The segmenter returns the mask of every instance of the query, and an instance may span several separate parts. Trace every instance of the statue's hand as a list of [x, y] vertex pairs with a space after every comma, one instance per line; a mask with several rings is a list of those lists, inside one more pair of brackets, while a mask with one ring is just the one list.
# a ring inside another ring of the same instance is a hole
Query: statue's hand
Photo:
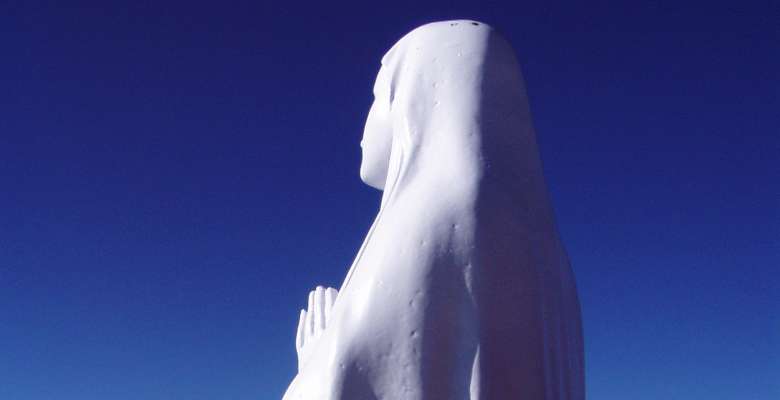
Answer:
[[302, 368], [320, 336], [326, 327], [331, 314], [331, 310], [338, 294], [337, 290], [333, 288], [324, 288], [318, 285], [315, 290], [309, 293], [308, 304], [308, 310], [301, 310], [299, 322], [296, 337], [296, 348], [298, 355], [298, 360], [299, 370]]

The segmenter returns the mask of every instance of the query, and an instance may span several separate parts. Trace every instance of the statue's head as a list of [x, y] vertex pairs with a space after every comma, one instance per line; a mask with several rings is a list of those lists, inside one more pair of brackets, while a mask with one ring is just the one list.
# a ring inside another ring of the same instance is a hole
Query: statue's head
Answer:
[[428, 130], [452, 132], [451, 124], [459, 124], [458, 131], [467, 124], [462, 120], [471, 118], [478, 108], [479, 88], [475, 80], [480, 73], [491, 28], [475, 21], [458, 20], [432, 23], [419, 27], [403, 37], [384, 55], [373, 89], [374, 101], [368, 114], [361, 143], [362, 153], [360, 176], [365, 183], [375, 188], [387, 191], [394, 183], [388, 183], [388, 175], [395, 181], [402, 165], [410, 163], [420, 145], [425, 142], [439, 150], [443, 150]]
[[536, 149], [522, 76], [511, 46], [498, 32], [484, 23], [468, 20], [454, 20], [426, 24], [405, 35], [383, 56], [373, 89], [374, 101], [368, 114], [361, 144], [362, 149], [361, 178], [366, 184], [384, 191], [382, 205], [397, 191], [409, 188], [413, 180], [421, 183], [415, 187], [436, 192], [439, 198], [444, 192], [461, 193], [469, 190], [485, 177], [490, 165], [502, 167], [490, 169], [490, 179], [501, 179], [501, 184], [514, 185], [516, 180], [508, 177], [530, 174], [539, 167], [536, 162]]

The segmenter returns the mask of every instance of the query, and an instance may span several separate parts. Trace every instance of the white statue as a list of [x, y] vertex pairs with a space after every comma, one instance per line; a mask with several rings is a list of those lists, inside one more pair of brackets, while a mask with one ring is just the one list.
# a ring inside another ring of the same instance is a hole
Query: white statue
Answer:
[[302, 311], [296, 342], [299, 355], [299, 372], [287, 390], [283, 400], [423, 400], [584, 399], [583, 345], [579, 304], [568, 258], [559, 238], [545, 186], [523, 80], [512, 49], [505, 39], [488, 25], [468, 20], [429, 23], [410, 32], [394, 45], [383, 58], [374, 88], [375, 99], [368, 116], [362, 143], [363, 157], [360, 174], [365, 183], [384, 191], [378, 214], [339, 291], [319, 287], [309, 295], [308, 310]]

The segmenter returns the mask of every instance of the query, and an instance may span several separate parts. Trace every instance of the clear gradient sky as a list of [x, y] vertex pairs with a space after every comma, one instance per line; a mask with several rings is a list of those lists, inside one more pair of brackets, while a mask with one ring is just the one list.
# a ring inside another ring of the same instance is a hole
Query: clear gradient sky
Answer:
[[295, 371], [294, 331], [308, 291], [318, 283], [338, 287], [377, 210], [380, 193], [359, 182], [359, 142], [381, 56], [401, 36], [421, 23], [469, 17], [495, 26], [514, 44], [524, 71], [547, 177], [560, 228], [577, 276], [584, 315], [588, 396], [591, 400], [698, 399], [770, 400], [780, 398], [780, 298], [780, 101], [780, 7], [778, 1], [626, 2], [550, 5], [545, 2], [321, 2], [73, 1], [1, 1], [0, 7], [0, 400], [279, 399]]

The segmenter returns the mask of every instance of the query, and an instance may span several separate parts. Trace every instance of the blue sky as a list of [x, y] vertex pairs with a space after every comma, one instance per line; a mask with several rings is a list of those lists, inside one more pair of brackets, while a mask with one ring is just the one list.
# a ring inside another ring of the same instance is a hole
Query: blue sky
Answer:
[[588, 394], [590, 399], [775, 399], [780, 397], [779, 300], [780, 234], [780, 62], [777, 2], [602, 2], [574, 5], [509, 2], [312, 3], [243, 1], [223, 3], [128, 1], [63, 2], [7, 1], [0, 6], [0, 286], [0, 399], [278, 399], [295, 372], [294, 332], [299, 310], [315, 284], [339, 285], [377, 209], [380, 193], [359, 182], [359, 142], [381, 56], [403, 34], [424, 22], [468, 17], [494, 25], [513, 43], [524, 70], [546, 174], [561, 231], [578, 280], [584, 315]]

